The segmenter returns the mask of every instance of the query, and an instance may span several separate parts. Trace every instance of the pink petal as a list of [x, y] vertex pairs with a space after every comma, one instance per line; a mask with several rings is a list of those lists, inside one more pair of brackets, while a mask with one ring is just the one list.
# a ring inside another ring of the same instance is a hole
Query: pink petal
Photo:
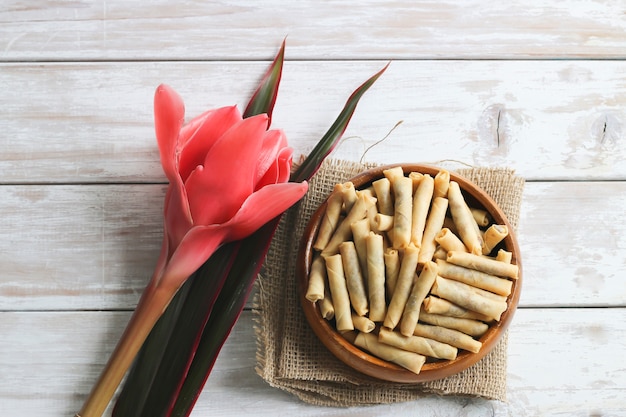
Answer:
[[164, 214], [164, 225], [165, 231], [168, 237], [169, 247], [169, 251], [173, 252], [186, 234], [192, 228], [193, 223], [189, 207], [188, 199], [180, 177], [177, 176], [169, 186], [165, 197]]
[[161, 285], [167, 285], [173, 288], [177, 288], [202, 265], [206, 262], [209, 258], [225, 240], [227, 234], [227, 230], [219, 226], [201, 226], [192, 228], [181, 242], [172, 255], [163, 273]]
[[268, 169], [263, 178], [258, 181], [255, 187], [255, 191], [263, 187], [272, 184], [280, 183], [288, 181], [292, 163], [292, 155], [293, 151], [292, 148], [286, 147], [281, 149], [278, 155], [273, 162], [272, 166]]
[[190, 138], [204, 122], [208, 115], [215, 111], [215, 109], [209, 109], [196, 116], [186, 123], [181, 129], [179, 138], [179, 142], [183, 147]]
[[196, 167], [204, 162], [206, 155], [209, 150], [220, 137], [234, 125], [242, 119], [241, 115], [236, 106], [229, 106], [216, 109], [206, 113], [204, 117], [198, 120], [194, 119], [190, 124], [184, 127], [181, 132], [181, 139], [182, 148], [180, 152], [179, 165], [179, 172], [184, 182]]
[[203, 166], [198, 166], [189, 176], [185, 184], [194, 225], [206, 225], [226, 222], [238, 211], [244, 201], [253, 191], [257, 160], [262, 146], [263, 136], [267, 122], [267, 115], [260, 115], [244, 119], [234, 126], [220, 138], [208, 152]]
[[244, 203], [241, 208], [233, 218], [222, 226], [229, 228], [228, 241], [243, 239], [257, 230], [262, 226], [285, 211], [302, 198], [306, 193], [309, 185], [305, 182], [299, 183], [285, 183], [269, 185], [253, 193]]
[[272, 219], [285, 211], [302, 197], [308, 189], [308, 183], [289, 183], [277, 184], [266, 187], [250, 196], [245, 202], [239, 212], [228, 222], [222, 225], [194, 226], [184, 237], [172, 255], [167, 266], [163, 272], [162, 279], [166, 284], [177, 288], [210, 257], [221, 244], [242, 239], [250, 235]]
[[[264, 134], [263, 147], [258, 157], [257, 168], [257, 175], [254, 181], [255, 185], [265, 176], [266, 172], [274, 166], [277, 157], [280, 153], [281, 149], [287, 147], [287, 139], [282, 130], [269, 130]], [[254, 188], [260, 188], [259, 186]]]
[[170, 87], [164, 84], [160, 84], [156, 90], [154, 100], [154, 111], [156, 136], [160, 153], [161, 164], [168, 179], [171, 181], [178, 175], [176, 167], [176, 152], [178, 137], [184, 118], [184, 104], [180, 96]]

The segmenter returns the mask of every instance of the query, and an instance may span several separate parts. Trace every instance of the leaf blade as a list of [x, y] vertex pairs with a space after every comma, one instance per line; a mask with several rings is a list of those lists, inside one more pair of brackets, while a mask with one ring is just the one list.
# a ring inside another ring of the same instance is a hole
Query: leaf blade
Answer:
[[298, 168], [292, 177], [292, 181], [299, 182], [312, 177], [319, 168], [324, 159], [328, 156], [337, 145], [339, 140], [345, 131], [360, 99], [365, 93], [385, 71], [389, 67], [389, 62], [385, 67], [372, 76], [356, 89], [348, 99], [344, 107], [335, 121], [319, 142], [309, 154], [305, 160]]
[[273, 110], [278, 94], [278, 90], [282, 76], [282, 72], [284, 60], [285, 46], [286, 41], [284, 40], [279, 51], [274, 60], [263, 77], [259, 86], [254, 93], [245, 110], [243, 117], [245, 118], [264, 113], [269, 116], [268, 127], [271, 123], [271, 118]]
[[[239, 248], [239, 242], [234, 242], [220, 247], [211, 258], [196, 271], [178, 291], [144, 343], [128, 376], [113, 410], [112, 417], [141, 416], [157, 417], [163, 414], [170, 406], [184, 379], [183, 375], [178, 378], [172, 377], [172, 373], [185, 374], [192, 356], [182, 353], [194, 350], [194, 341], [199, 341], [202, 330], [229, 269]], [[216, 276], [223, 279], [208, 279]]]

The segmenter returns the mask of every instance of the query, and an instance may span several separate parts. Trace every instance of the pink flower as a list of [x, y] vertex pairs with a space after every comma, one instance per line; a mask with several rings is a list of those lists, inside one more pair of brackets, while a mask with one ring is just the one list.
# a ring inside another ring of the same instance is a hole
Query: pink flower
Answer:
[[163, 169], [169, 181], [164, 210], [164, 241], [155, 276], [159, 283], [178, 286], [203, 264], [221, 244], [245, 238], [266, 223], [286, 210], [303, 196], [308, 188], [307, 183], [288, 183], [292, 161], [292, 149], [288, 147], [285, 135], [281, 130], [268, 130], [268, 116], [264, 114], [243, 119], [236, 106], [224, 107], [207, 111], [183, 126], [184, 104], [179, 95], [168, 85], [160, 85], [156, 90], [154, 103], [156, 135]]

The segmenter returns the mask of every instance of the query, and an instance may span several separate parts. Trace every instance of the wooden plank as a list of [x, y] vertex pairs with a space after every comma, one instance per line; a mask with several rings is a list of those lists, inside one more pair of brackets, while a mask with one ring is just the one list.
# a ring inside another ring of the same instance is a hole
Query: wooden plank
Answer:
[[162, 234], [162, 211], [165, 189], [163, 185], [130, 186], [30, 186], [0, 187], [1, 212], [8, 227], [0, 230], [0, 261], [3, 271], [0, 288], [2, 309], [79, 309], [134, 308], [153, 271], [160, 249]]
[[[110, 185], [0, 186], [0, 211], [3, 215], [4, 226], [0, 230], [0, 307], [5, 310], [127, 309], [134, 307], [153, 270], [160, 246], [162, 233], [162, 208], [165, 186], [158, 184]], [[524, 277], [521, 306], [625, 306], [626, 294], [623, 278], [626, 273], [626, 218], [614, 214], [621, 213], [626, 205], [626, 182], [528, 182], [524, 190], [518, 236], [522, 254]]]
[[[626, 124], [626, 85], [623, 81], [626, 65], [625, 61], [396, 61], [364, 97], [334, 156], [347, 159], [389, 163], [406, 161], [481, 166], [509, 166], [528, 179], [542, 180], [569, 179], [613, 180], [626, 178], [626, 148], [623, 144], [623, 128]], [[95, 182], [164, 182], [153, 131], [152, 98], [155, 87], [163, 81], [175, 87], [185, 100], [189, 117], [216, 106], [245, 104], [267, 64], [258, 62], [248, 63], [139, 63], [31, 64], [0, 65], [0, 83], [13, 94], [2, 95], [0, 122], [4, 133], [0, 139], [0, 183]], [[284, 129], [297, 155], [308, 153], [337, 116], [347, 97], [359, 84], [384, 65], [380, 62], [288, 62], [286, 68], [272, 126]], [[382, 143], [365, 152], [384, 137], [400, 121], [404, 121]]]
[[513, 1], [504, 3], [484, 2], [478, 0], [429, 2], [369, 0], [356, 3], [304, 1], [286, 3], [278, 0], [251, 2], [236, 0], [206, 1], [188, 0], [173, 4], [163, 0], [143, 4], [119, 0], [68, 2], [29, 1], [27, 6], [16, 0], [8, 0], [0, 11], [0, 42], [3, 61], [31, 60], [164, 60], [269, 59], [286, 35], [290, 45], [290, 56], [297, 59], [326, 59], [539, 58], [624, 58], [626, 24], [623, 3], [595, 0], [582, 2], [574, 0], [554, 2], [548, 6], [540, 0]]
[[[284, 415], [327, 416], [372, 416], [383, 415], [414, 416], [416, 406], [426, 415], [457, 416], [461, 414], [511, 416], [554, 415], [582, 416], [595, 415], [624, 416], [626, 409], [623, 393], [626, 388], [626, 378], [618, 353], [626, 342], [626, 309], [520, 309], [510, 328], [508, 370], [508, 404], [479, 399], [428, 397], [419, 401], [391, 406], [340, 408], [323, 408], [305, 405], [290, 395], [269, 386], [255, 373], [255, 346], [251, 313], [244, 312], [226, 344], [192, 415], [240, 416], [250, 414], [257, 416], [274, 416], [279, 408]], [[126, 312], [10, 313], [0, 313], [0, 376], [0, 414], [9, 417], [29, 415], [48, 416], [71, 415], [77, 410], [129, 318]]]

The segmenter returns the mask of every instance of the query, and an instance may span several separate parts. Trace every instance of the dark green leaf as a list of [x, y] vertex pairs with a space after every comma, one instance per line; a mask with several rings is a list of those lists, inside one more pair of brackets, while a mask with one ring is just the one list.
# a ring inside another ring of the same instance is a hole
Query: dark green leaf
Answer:
[[181, 287], [169, 305], [166, 311], [157, 322], [146, 340], [136, 358], [123, 386], [112, 413], [112, 417], [139, 416], [147, 398], [164, 355], [166, 346], [162, 341], [170, 340], [172, 332], [176, 326], [179, 315], [196, 273]]
[[112, 417], [141, 416], [157, 417], [166, 415], [177, 394], [201, 336], [202, 331], [239, 246], [238, 241], [221, 246], [181, 287], [145, 341], [129, 374], [114, 408]]
[[271, 118], [278, 91], [281, 78], [284, 59], [285, 41], [283, 41], [282, 45], [276, 57], [264, 76], [259, 86], [253, 95], [244, 112], [244, 118], [264, 113], [268, 115], [271, 123]]
[[387, 68], [389, 63], [385, 67], [371, 77], [364, 83], [354, 91], [347, 101], [343, 109], [333, 124], [292, 176], [292, 181], [296, 182], [300, 182], [312, 177], [319, 168], [322, 162], [336, 146], [347, 127], [359, 101], [363, 94], [368, 90]]
[[202, 332], [214, 306], [219, 293], [223, 286], [233, 263], [239, 242], [222, 245], [196, 273], [179, 315], [179, 319], [171, 334], [169, 339], [173, 343], [168, 343], [161, 362], [154, 379], [159, 384], [153, 384], [144, 406], [141, 414], [134, 414], [138, 417], [149, 417], [168, 416], [171, 408], [175, 402], [201, 338]]
[[209, 318], [203, 333], [201, 341], [172, 412], [171, 417], [180, 417], [189, 415], [205, 383], [223, 345], [241, 313], [246, 303], [264, 259], [279, 221], [278, 218], [269, 222], [252, 235], [242, 241], [242, 245], [224, 286], [221, 291], [214, 306], [213, 313]]

